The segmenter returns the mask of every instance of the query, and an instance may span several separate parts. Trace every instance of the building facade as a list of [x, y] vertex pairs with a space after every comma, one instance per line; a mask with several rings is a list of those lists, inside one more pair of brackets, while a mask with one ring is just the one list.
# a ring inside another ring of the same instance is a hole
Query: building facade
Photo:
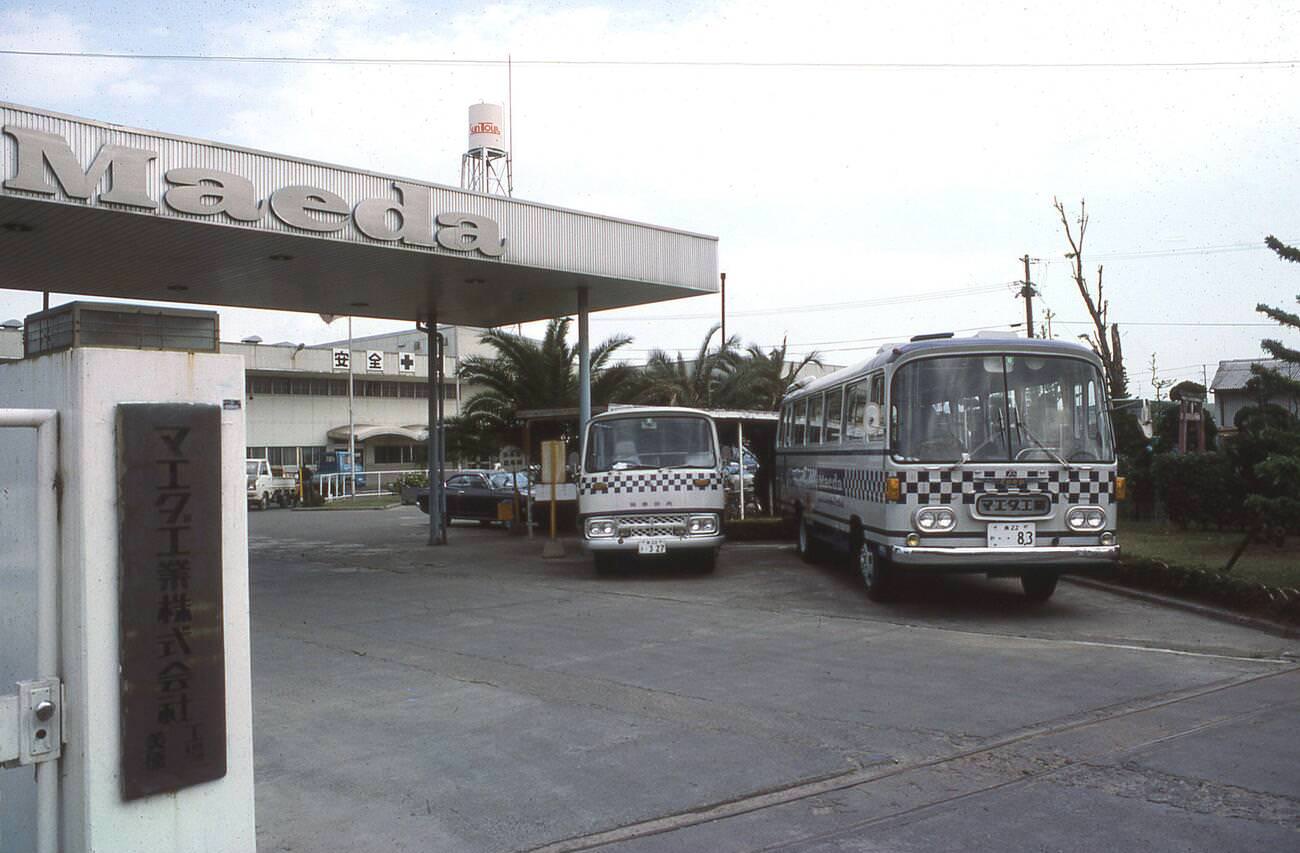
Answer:
[[[335, 350], [347, 350], [347, 340], [307, 346], [290, 343], [265, 344], [246, 341], [221, 343], [221, 352], [239, 354], [244, 358], [246, 377], [245, 402], [248, 458], [268, 458], [273, 466], [300, 464], [314, 468], [320, 464], [326, 450], [345, 450], [349, 447], [348, 369], [336, 366]], [[427, 466], [428, 403], [430, 363], [425, 332], [408, 331], [353, 338], [351, 351], [352, 415], [359, 461], [369, 470], [398, 470]], [[478, 341], [482, 329], [439, 327], [445, 341], [442, 393], [445, 417], [456, 417], [474, 390], [459, 380], [459, 364], [466, 355], [492, 353]]]
[[[1234, 427], [1236, 415], [1245, 407], [1258, 405], [1258, 399], [1247, 390], [1247, 385], [1254, 375], [1251, 369], [1253, 365], [1274, 369], [1293, 379], [1300, 380], [1300, 367], [1279, 360], [1261, 359], [1235, 359], [1220, 361], [1210, 386], [1214, 396], [1214, 408], [1220, 427], [1230, 430]], [[1271, 397], [1267, 402], [1280, 406], [1295, 415], [1300, 415], [1300, 400], [1293, 396]]]

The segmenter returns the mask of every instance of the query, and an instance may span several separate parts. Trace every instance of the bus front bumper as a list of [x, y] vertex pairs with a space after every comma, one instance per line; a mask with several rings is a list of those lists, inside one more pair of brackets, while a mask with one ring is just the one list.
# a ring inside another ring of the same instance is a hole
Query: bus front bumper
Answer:
[[668, 537], [638, 537], [583, 539], [582, 544], [583, 550], [589, 553], [638, 553], [640, 542], [660, 542], [664, 544], [666, 553], [720, 548], [726, 537], [721, 533], [713, 535], [699, 535], [683, 537], [672, 536]]
[[1055, 546], [1020, 548], [894, 546], [888, 547], [889, 557], [896, 565], [921, 567], [988, 568], [1043, 566], [1060, 567], [1100, 567], [1114, 564], [1120, 559], [1120, 546]]

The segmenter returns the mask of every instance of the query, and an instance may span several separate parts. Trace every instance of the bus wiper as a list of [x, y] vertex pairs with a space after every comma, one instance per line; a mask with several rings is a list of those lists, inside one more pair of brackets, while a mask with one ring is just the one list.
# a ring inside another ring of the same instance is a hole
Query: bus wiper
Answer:
[[1040, 440], [1018, 419], [1015, 425], [1018, 434], [1022, 434], [1030, 439], [1036, 447], [1046, 453], [1053, 459], [1063, 465], [1068, 470], [1073, 468], [1072, 464], [1054, 450], [1046, 445]]

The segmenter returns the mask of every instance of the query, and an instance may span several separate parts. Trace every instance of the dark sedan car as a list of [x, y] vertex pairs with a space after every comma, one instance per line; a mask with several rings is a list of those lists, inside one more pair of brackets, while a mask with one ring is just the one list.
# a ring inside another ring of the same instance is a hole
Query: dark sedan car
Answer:
[[[453, 473], [445, 482], [447, 523], [457, 518], [477, 520], [483, 527], [501, 518], [500, 505], [512, 503], [517, 483], [521, 499], [527, 499], [530, 484], [527, 475], [521, 472], [517, 474], [501, 471], [461, 471]], [[422, 511], [428, 513], [428, 490], [417, 495], [417, 503]]]

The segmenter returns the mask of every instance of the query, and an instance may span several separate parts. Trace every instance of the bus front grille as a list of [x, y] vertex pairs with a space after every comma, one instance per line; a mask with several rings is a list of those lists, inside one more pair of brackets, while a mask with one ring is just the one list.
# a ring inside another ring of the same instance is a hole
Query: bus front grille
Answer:
[[683, 536], [686, 532], [687, 514], [657, 514], [655, 515], [642, 515], [622, 516], [618, 518], [618, 536], [625, 537]]

